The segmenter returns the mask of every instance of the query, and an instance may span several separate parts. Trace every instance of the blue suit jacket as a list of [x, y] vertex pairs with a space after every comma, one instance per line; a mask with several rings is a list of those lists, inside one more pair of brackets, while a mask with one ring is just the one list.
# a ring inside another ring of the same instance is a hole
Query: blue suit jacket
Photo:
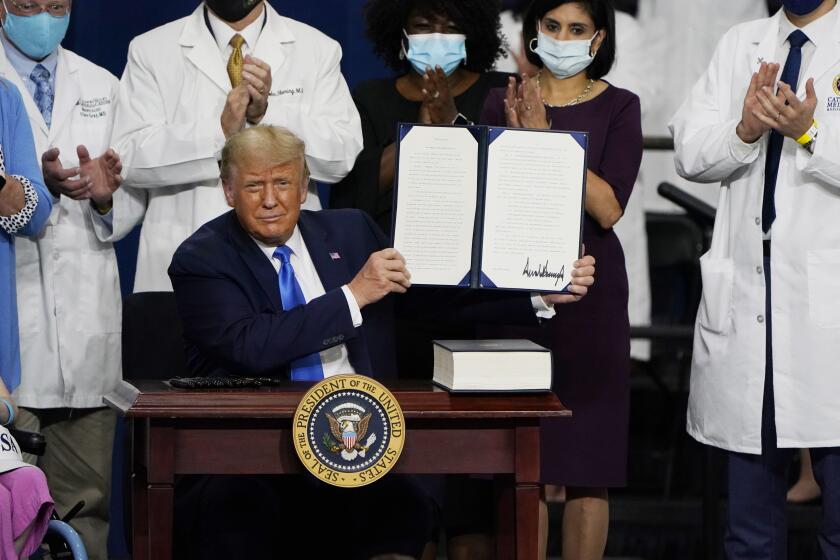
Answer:
[[326, 294], [292, 310], [283, 311], [275, 268], [242, 227], [233, 210], [205, 224], [178, 248], [169, 269], [185, 337], [188, 366], [195, 376], [217, 375], [288, 376], [288, 366], [291, 360], [341, 344], [346, 344], [350, 361], [357, 372], [379, 378], [396, 377], [394, 334], [394, 307], [398, 300], [401, 312], [420, 315], [430, 320], [467, 321], [502, 319], [507, 323], [527, 324], [536, 322], [529, 298], [520, 293], [501, 292], [485, 293], [470, 290], [411, 288], [409, 297], [390, 295], [362, 309], [363, 324], [355, 329], [341, 286], [351, 281], [371, 254], [388, 246], [386, 238], [368, 215], [358, 210], [301, 211], [298, 225]]

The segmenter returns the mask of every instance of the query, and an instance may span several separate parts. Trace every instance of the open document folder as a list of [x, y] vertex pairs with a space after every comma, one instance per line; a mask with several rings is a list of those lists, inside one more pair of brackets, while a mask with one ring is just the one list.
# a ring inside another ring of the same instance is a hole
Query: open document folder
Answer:
[[573, 264], [580, 256], [587, 162], [587, 133], [476, 126], [437, 126], [400, 123], [398, 135], [392, 238], [394, 246], [405, 257], [415, 285], [454, 286], [509, 289], [545, 292], [566, 292], [570, 283]]

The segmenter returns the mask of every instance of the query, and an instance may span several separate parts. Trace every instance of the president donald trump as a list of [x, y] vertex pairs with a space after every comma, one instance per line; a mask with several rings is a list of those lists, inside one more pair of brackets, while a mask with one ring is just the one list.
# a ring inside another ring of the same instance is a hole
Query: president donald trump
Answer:
[[[387, 245], [384, 235], [365, 213], [351, 209], [314, 212], [299, 209], [307, 196], [308, 174], [302, 141], [283, 127], [260, 126], [244, 130], [229, 139], [222, 152], [221, 173], [225, 197], [233, 210], [207, 223], [178, 248], [169, 270], [184, 328], [189, 366], [195, 375], [241, 374], [282, 377], [287, 375], [294, 380], [315, 380], [341, 373], [360, 373], [379, 378], [395, 377], [393, 330], [394, 293], [406, 293], [412, 278], [400, 253]], [[588, 256], [578, 261], [572, 275], [571, 294], [549, 294], [529, 297], [517, 292], [486, 292], [425, 288], [399, 304], [401, 313], [420, 310], [427, 315], [439, 315], [444, 320], [485, 320], [495, 316], [509, 323], [534, 323], [539, 316], [551, 316], [554, 304], [574, 301], [583, 296], [594, 281], [594, 258]]]
[[[524, 324], [554, 315], [553, 305], [579, 300], [594, 281], [594, 258], [580, 258], [572, 273], [571, 294], [531, 295], [513, 292], [423, 288], [401, 297], [411, 287], [411, 276], [400, 253], [387, 245], [385, 236], [365, 213], [355, 209], [301, 211], [309, 181], [303, 142], [287, 129], [257, 125], [230, 137], [222, 151], [221, 174], [226, 200], [233, 210], [205, 224], [178, 248], [169, 269], [186, 342], [188, 366], [194, 375], [244, 375], [281, 377], [309, 381], [344, 373], [359, 373], [378, 378], [395, 377], [394, 309], [454, 321], [496, 320]], [[278, 509], [256, 508], [255, 502], [291, 504], [289, 492], [307, 493], [295, 504], [331, 499], [326, 488], [316, 499], [305, 487], [309, 480], [278, 489], [280, 482], [251, 479], [225, 482], [202, 492], [199, 510], [214, 513], [197, 522], [206, 555], [222, 557], [256, 557], [269, 552], [270, 535], [279, 527], [290, 528], [294, 520], [275, 519]], [[378, 551], [419, 557], [429, 525], [416, 519], [422, 516], [422, 500], [405, 487], [387, 489], [391, 501], [400, 501], [402, 514], [385, 516], [356, 512], [355, 519], [376, 526], [375, 534], [391, 536], [391, 548]], [[236, 511], [240, 502], [246, 515], [227, 515], [224, 523], [218, 522], [216, 505]], [[386, 481], [359, 491], [382, 492]], [[377, 499], [353, 499], [356, 504], [377, 503]], [[401, 477], [391, 477], [391, 485], [400, 483]], [[335, 553], [347, 557], [347, 549]]]

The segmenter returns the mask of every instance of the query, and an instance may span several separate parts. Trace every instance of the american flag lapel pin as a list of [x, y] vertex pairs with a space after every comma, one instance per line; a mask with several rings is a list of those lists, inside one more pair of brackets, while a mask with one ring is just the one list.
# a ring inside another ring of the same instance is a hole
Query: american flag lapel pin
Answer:
[[330, 252], [329, 254], [332, 260], [340, 260], [341, 258], [340, 254], [337, 252]]

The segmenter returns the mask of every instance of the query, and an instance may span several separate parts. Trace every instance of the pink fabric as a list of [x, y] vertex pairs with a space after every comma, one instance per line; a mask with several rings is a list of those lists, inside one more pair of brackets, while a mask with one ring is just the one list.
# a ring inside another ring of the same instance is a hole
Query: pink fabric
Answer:
[[54, 507], [43, 472], [35, 467], [25, 467], [0, 474], [0, 560], [14, 560], [18, 558], [13, 542], [32, 524], [32, 528], [24, 545], [20, 556], [25, 558], [35, 552], [44, 537]]

